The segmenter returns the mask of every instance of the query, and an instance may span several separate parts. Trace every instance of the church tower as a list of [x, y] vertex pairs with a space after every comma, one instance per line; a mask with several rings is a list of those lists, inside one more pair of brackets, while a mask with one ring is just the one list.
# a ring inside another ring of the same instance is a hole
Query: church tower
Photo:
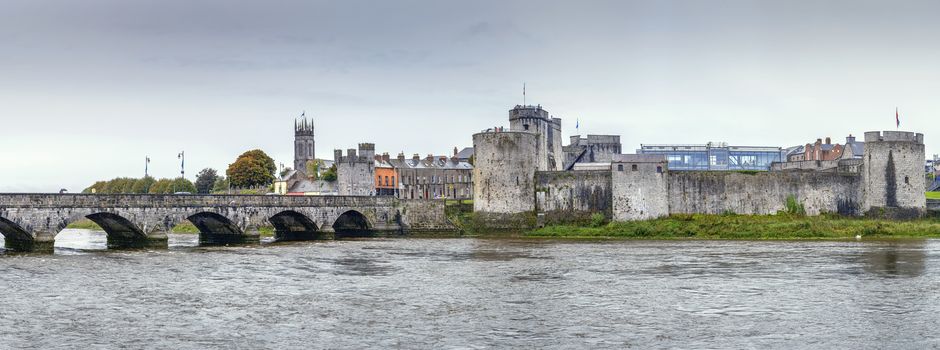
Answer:
[[312, 117], [309, 121], [303, 114], [300, 120], [295, 120], [295, 136], [294, 143], [295, 147], [294, 152], [294, 169], [302, 173], [306, 174], [308, 161], [315, 161], [315, 155], [314, 127]]

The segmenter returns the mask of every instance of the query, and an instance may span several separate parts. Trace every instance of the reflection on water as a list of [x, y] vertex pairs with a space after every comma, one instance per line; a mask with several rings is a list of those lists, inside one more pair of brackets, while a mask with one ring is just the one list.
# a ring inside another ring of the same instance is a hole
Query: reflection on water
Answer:
[[393, 348], [930, 348], [940, 343], [935, 327], [940, 319], [940, 252], [940, 241], [749, 242], [743, 241], [586, 241], [487, 239], [372, 239], [267, 244], [236, 247], [198, 247], [197, 235], [170, 235], [170, 249], [147, 251], [107, 251], [103, 232], [68, 230], [57, 238], [55, 255], [5, 254], [0, 260], [0, 348], [172, 348], [176, 349]]
[[889, 277], [914, 277], [922, 275], [925, 271], [926, 254], [925, 249], [928, 241], [922, 240], [904, 240], [902, 241], [886, 241], [881, 244], [868, 246], [863, 255], [865, 263], [865, 271], [870, 273], [883, 275]]

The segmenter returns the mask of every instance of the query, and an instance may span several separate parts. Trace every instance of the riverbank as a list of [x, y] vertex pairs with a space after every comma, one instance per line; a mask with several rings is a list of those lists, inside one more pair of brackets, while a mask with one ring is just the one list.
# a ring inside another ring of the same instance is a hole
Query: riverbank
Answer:
[[855, 218], [832, 215], [813, 216], [777, 215], [695, 215], [673, 215], [668, 217], [642, 221], [616, 222], [592, 226], [549, 226], [524, 233], [527, 237], [601, 238], [645, 239], [759, 239], [776, 240], [799, 239], [851, 239], [859, 236], [867, 238], [940, 238], [940, 220], [936, 217], [902, 221], [862, 218]]
[[[71, 223], [66, 227], [70, 229], [85, 229], [90, 230], [103, 231], [102, 228], [90, 219], [84, 219]], [[179, 234], [199, 234], [199, 229], [190, 222], [185, 221], [172, 228], [171, 232]], [[262, 226], [259, 230], [261, 236], [264, 237], [274, 236], [274, 228], [270, 226]]]

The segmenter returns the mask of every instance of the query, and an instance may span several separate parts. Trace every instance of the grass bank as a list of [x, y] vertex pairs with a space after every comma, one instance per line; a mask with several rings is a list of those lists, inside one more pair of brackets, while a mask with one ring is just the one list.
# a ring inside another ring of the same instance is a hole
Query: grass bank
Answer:
[[935, 199], [940, 200], [940, 192], [926, 192], [926, 195], [927, 199]]
[[[82, 229], [102, 231], [104, 230], [102, 228], [90, 219], [84, 219], [74, 222], [66, 227], [70, 229]], [[184, 234], [198, 234], [199, 232], [198, 228], [189, 221], [185, 221], [172, 228], [171, 233]], [[274, 228], [270, 226], [263, 226], [259, 229], [261, 236], [274, 236]]]
[[695, 215], [673, 215], [668, 217], [643, 221], [623, 222], [615, 222], [594, 227], [586, 226], [550, 226], [527, 232], [525, 236], [534, 237], [608, 238], [643, 239], [770, 239], [774, 240], [797, 239], [848, 239], [860, 235], [867, 238], [940, 238], [940, 221], [937, 217], [905, 221], [845, 217], [830, 215], [817, 216], [771, 215]]

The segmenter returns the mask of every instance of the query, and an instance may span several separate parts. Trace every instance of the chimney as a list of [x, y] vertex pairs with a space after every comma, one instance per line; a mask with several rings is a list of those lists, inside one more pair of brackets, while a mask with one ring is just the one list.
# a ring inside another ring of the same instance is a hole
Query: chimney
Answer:
[[825, 144], [829, 145], [830, 143], [831, 145], [831, 139], [830, 137], [826, 137], [825, 142]]
[[384, 162], [389, 162], [390, 158], [390, 157], [389, 153], [386, 152], [382, 154], [382, 158]]
[[403, 152], [400, 152], [397, 157], [399, 161], [402, 161], [403, 162], [405, 158], [405, 156]]
[[453, 151], [453, 155], [456, 156], [457, 156], [458, 152], [458, 148], [456, 147], [454, 147]]
[[855, 137], [851, 134], [847, 137], [846, 138], [846, 142], [847, 144], [856, 142], [855, 141]]
[[416, 162], [420, 160], [420, 158], [419, 154], [415, 153], [414, 155], [413, 153], [413, 161], [417, 161]]
[[426, 161], [433, 162], [434, 158], [433, 154], [428, 154], [426, 158], [425, 159]]
[[818, 138], [816, 141], [816, 144], [822, 144], [822, 139]]
[[439, 159], [442, 163], [446, 163], [447, 159], [447, 157], [445, 156], [440, 156]]

